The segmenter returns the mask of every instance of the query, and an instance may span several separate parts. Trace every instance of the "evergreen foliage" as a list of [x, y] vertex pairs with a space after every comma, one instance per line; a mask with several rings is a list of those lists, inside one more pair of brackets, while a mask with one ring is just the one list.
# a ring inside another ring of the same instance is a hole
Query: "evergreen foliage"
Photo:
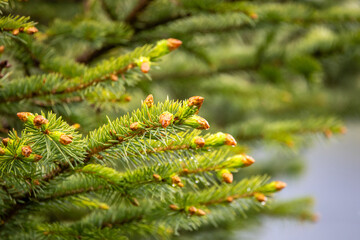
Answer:
[[[307, 145], [309, 136], [320, 133], [328, 137], [346, 130], [337, 116], [341, 114], [352, 114], [358, 110], [359, 29], [360, 7], [356, 0], [339, 1], [289, 1], [159, 0], [119, 1], [113, 0], [55, 1], [35, 0], [28, 2], [1, 0], [0, 35], [0, 134], [3, 138], [0, 144], [0, 238], [5, 239], [166, 239], [179, 235], [186, 237], [192, 230], [207, 231], [213, 226], [246, 229], [265, 215], [313, 221], [312, 200], [304, 198], [281, 202], [273, 201], [272, 195], [286, 186], [284, 182], [271, 180], [269, 175], [291, 174], [301, 168], [295, 150]], [[255, 162], [247, 153], [262, 144], [271, 144], [271, 151], [266, 153], [267, 162], [246, 168]], [[198, 114], [204, 99], [197, 94], [206, 97], [202, 118]], [[155, 104], [152, 93], [161, 101]], [[182, 101], [169, 101], [173, 99], [187, 99]]]

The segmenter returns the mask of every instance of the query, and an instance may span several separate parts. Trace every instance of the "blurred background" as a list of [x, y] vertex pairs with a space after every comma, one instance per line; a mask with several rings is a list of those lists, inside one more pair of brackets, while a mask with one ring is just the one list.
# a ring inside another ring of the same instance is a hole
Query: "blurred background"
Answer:
[[[53, 96], [49, 99], [53, 104], [48, 106], [26, 103], [21, 107], [33, 112], [52, 110], [64, 116], [68, 122], [81, 124], [80, 131], [85, 133], [106, 121], [106, 115], [112, 119], [139, 106], [141, 100], [152, 92], [157, 102], [166, 99], [185, 99], [194, 95], [206, 97], [200, 114], [208, 120], [213, 132], [220, 131], [229, 132], [237, 139], [239, 148], [251, 155], [257, 160], [254, 166], [238, 174], [237, 179], [251, 175], [264, 174], [286, 181], [289, 186], [277, 197], [282, 200], [302, 198], [304, 205], [293, 209], [291, 204], [285, 210], [278, 208], [278, 219], [265, 217], [261, 222], [251, 219], [233, 223], [225, 223], [218, 231], [206, 229], [196, 235], [183, 236], [182, 239], [341, 239], [358, 239], [360, 232], [360, 190], [358, 186], [360, 165], [360, 6], [359, 0], [253, 1], [199, 0], [165, 0], [143, 1], [121, 0], [51, 1], [34, 0], [15, 4], [16, 14], [30, 16], [41, 32], [36, 35], [36, 40], [26, 39], [27, 45], [18, 43], [14, 52], [8, 57], [19, 64], [12, 66], [16, 77], [49, 71], [53, 58], [69, 64], [60, 70], [71, 76], [80, 67], [76, 64], [94, 65], [105, 59], [126, 53], [137, 47], [165, 38], [182, 39], [182, 47], [165, 57], [161, 62], [152, 62], [149, 74], [133, 72], [120, 77], [134, 79], [134, 83], [126, 88], [115, 82], [103, 86], [96, 92], [89, 91], [76, 95], [82, 100], [69, 104]], [[13, 127], [19, 127], [15, 120], [18, 107], [3, 107], [0, 103], [0, 127], [4, 133]], [[36, 45], [37, 41], [48, 44], [47, 51]], [[132, 14], [138, 3], [144, 3], [138, 11]], [[252, 230], [235, 230], [253, 226]], [[115, 95], [120, 101], [110, 101]], [[39, 59], [41, 65], [33, 59]], [[32, 57], [25, 57], [30, 52]]]
[[241, 233], [235, 235], [235, 239], [240, 236], [243, 239], [262, 239], [266, 240], [275, 239], [283, 240], [288, 239], [346, 239], [353, 240], [357, 239], [360, 234], [359, 223], [360, 225], [360, 208], [359, 204], [360, 192], [356, 186], [360, 179], [359, 171], [360, 169], [360, 150], [359, 146], [360, 142], [360, 122], [347, 122], [346, 124], [349, 130], [346, 135], [331, 141], [318, 141], [310, 148], [303, 152], [306, 164], [306, 168], [303, 174], [297, 179], [288, 179], [287, 181], [289, 188], [285, 191], [281, 192], [279, 198], [290, 198], [307, 194], [312, 195], [315, 199], [315, 210], [318, 214], [319, 218], [316, 222], [311, 224], [302, 222], [291, 222], [282, 220], [266, 219], [263, 230], [247, 233], [246, 235]]

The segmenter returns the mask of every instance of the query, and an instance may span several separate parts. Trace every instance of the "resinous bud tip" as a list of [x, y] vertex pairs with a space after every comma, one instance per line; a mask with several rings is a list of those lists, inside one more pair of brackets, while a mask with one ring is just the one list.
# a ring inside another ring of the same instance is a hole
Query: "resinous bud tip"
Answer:
[[169, 50], [172, 51], [178, 48], [182, 45], [182, 41], [174, 38], [170, 38], [168, 39], [167, 40], [167, 45]]

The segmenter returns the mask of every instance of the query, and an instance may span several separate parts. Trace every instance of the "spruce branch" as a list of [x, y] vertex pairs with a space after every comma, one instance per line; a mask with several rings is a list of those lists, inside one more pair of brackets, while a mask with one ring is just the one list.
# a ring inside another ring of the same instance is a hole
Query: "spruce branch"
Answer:
[[141, 14], [141, 12], [145, 10], [148, 5], [153, 1], [151, 0], [138, 0], [138, 1], [134, 8], [133, 9], [125, 19], [125, 22], [129, 23], [131, 25], [135, 23], [137, 19], [139, 14]]
[[37, 75], [17, 81], [13, 81], [5, 85], [0, 92], [0, 98], [5, 102], [17, 102], [22, 100], [43, 97], [47, 96], [48, 97], [67, 94], [76, 93], [80, 91], [104, 82], [114, 82], [114, 76], [121, 75], [134, 68], [137, 67], [141, 68], [145, 62], [156, 61], [157, 59], [175, 49], [181, 45], [181, 41], [171, 39], [159, 41], [156, 46], [152, 47], [148, 46], [136, 49], [131, 53], [125, 55], [112, 60], [104, 61], [96, 66], [89, 69], [82, 76], [69, 79], [64, 79], [58, 74], [50, 74], [39, 76]]
[[23, 32], [29, 34], [33, 34], [37, 32], [37, 28], [34, 27], [35, 23], [28, 20], [31, 18], [27, 17], [10, 15], [8, 16], [2, 16], [0, 19], [0, 30], [3, 32], [11, 32], [13, 36], [17, 36], [18, 34]]

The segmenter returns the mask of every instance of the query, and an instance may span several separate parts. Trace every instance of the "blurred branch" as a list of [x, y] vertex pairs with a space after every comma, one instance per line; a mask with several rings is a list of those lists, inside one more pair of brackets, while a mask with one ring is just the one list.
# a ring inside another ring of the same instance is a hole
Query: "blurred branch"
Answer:
[[139, 0], [137, 4], [130, 13], [125, 19], [125, 22], [131, 25], [136, 22], [137, 19], [139, 14], [145, 10], [146, 8], [153, 0]]

